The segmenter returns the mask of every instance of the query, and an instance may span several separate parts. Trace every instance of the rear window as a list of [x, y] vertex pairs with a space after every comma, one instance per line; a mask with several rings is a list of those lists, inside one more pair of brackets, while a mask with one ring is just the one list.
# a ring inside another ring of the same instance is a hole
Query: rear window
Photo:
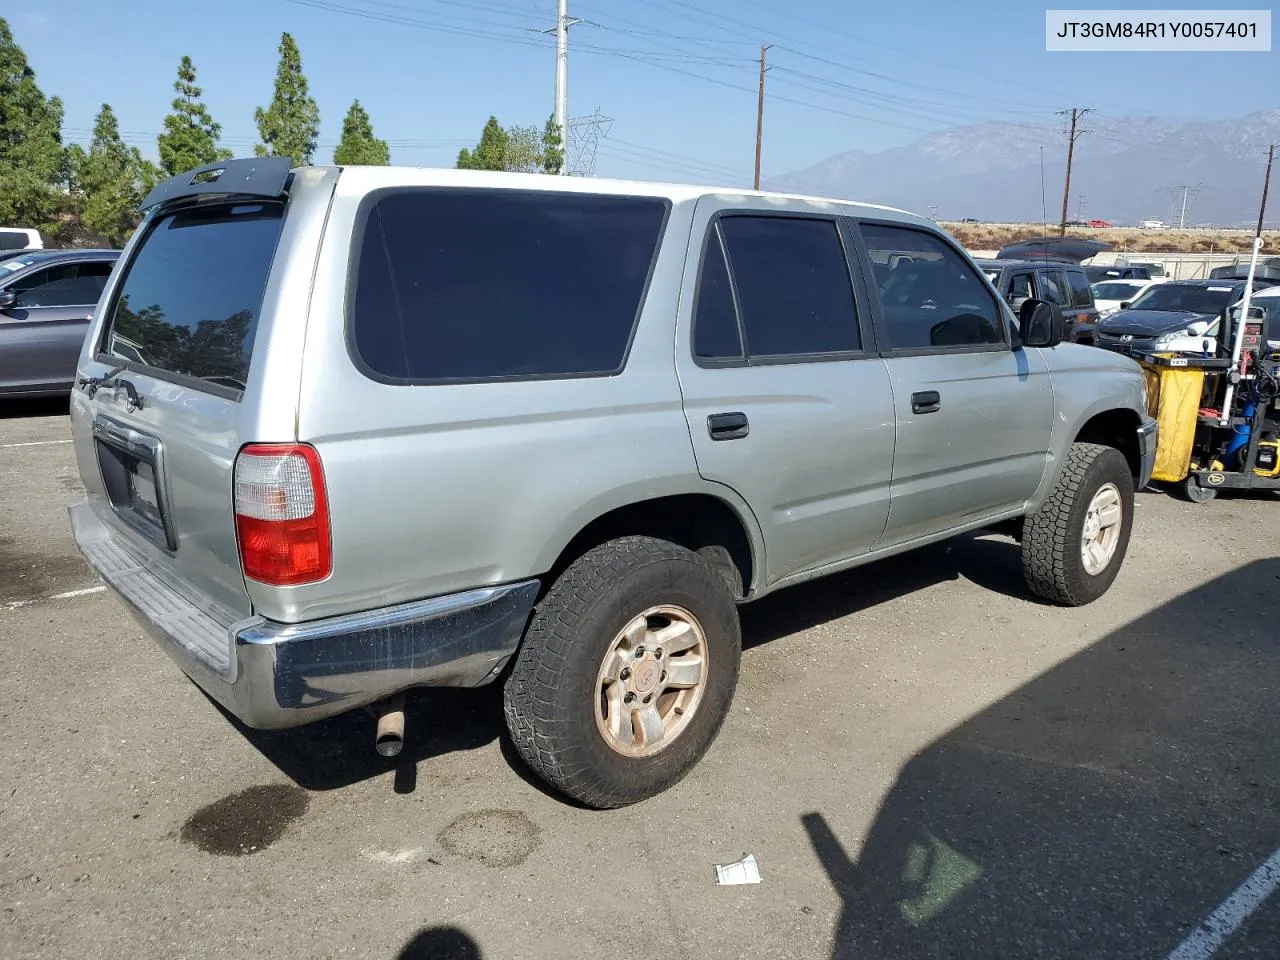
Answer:
[[410, 189], [375, 193], [359, 241], [348, 329], [354, 353], [370, 375], [397, 383], [615, 374], [622, 369], [659, 242], [668, 204], [662, 199], [532, 191]]
[[104, 342], [109, 357], [141, 364], [167, 374], [196, 379], [234, 391], [244, 390], [261, 303], [283, 220], [283, 204], [271, 203], [196, 208], [160, 216], [149, 229], [137, 253], [126, 269]]

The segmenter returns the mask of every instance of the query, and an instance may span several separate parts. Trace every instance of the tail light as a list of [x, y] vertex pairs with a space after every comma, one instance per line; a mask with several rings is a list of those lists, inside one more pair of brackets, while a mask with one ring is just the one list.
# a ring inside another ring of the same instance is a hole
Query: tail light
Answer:
[[243, 447], [236, 461], [234, 475], [234, 502], [237, 535], [244, 576], [277, 587], [320, 581], [331, 573], [332, 559], [329, 515], [322, 466], [316, 449], [303, 444], [254, 444]]

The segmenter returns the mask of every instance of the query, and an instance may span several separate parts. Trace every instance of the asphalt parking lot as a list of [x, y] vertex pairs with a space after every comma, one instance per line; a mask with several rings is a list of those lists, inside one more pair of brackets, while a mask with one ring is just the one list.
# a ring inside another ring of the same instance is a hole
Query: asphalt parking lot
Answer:
[[[1280, 657], [1273, 618], [1280, 589], [1280, 499], [1226, 498], [1196, 507], [1151, 491], [1140, 495], [1131, 554], [1112, 592], [1090, 607], [1066, 611], [1034, 602], [1022, 586], [1016, 545], [1000, 537], [968, 537], [777, 595], [743, 610], [747, 649], [735, 708], [711, 754], [672, 792], [626, 810], [599, 813], [573, 808], [535, 785], [504, 742], [497, 689], [424, 695], [411, 702], [407, 751], [394, 761], [374, 755], [371, 720], [353, 715], [295, 732], [264, 734], [237, 728], [170, 664], [76, 557], [64, 509], [80, 497], [64, 404], [9, 405], [0, 411], [0, 957], [77, 958], [633, 958], [1167, 958], [1186, 940], [1181, 959], [1280, 957], [1280, 898], [1265, 868], [1280, 842]], [[764, 881], [758, 886], [716, 887], [713, 865], [754, 853]]]

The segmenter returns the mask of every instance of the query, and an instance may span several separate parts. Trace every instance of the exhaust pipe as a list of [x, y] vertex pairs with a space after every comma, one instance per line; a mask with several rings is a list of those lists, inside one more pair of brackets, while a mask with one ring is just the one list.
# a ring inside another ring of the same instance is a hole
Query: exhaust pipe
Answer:
[[388, 699], [378, 706], [375, 747], [378, 754], [387, 758], [397, 756], [403, 748], [405, 719], [404, 708], [404, 695], [400, 694]]

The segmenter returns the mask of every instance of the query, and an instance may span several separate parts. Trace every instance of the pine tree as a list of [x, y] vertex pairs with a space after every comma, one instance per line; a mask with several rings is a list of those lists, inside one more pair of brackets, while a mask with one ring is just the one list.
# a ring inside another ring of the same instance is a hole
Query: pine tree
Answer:
[[172, 102], [173, 112], [164, 118], [165, 132], [159, 135], [157, 142], [162, 169], [168, 177], [219, 160], [231, 158], [232, 152], [216, 145], [222, 131], [220, 125], [213, 121], [201, 98], [202, 90], [196, 84], [196, 71], [190, 56], [183, 56], [178, 69], [178, 77], [173, 86], [178, 95]]
[[509, 145], [509, 134], [499, 123], [495, 116], [490, 116], [484, 128], [479, 142], [475, 149], [469, 151], [464, 148], [459, 155], [457, 167], [461, 169], [502, 170], [509, 169], [506, 165]]
[[549, 174], [559, 174], [563, 168], [565, 160], [565, 153], [562, 132], [553, 115], [548, 118], [542, 134], [542, 169]]
[[255, 119], [263, 143], [254, 147], [257, 156], [289, 156], [295, 165], [305, 165], [311, 162], [315, 149], [319, 123], [319, 110], [316, 101], [309, 96], [308, 83], [302, 71], [300, 52], [292, 36], [286, 32], [282, 36], [278, 50], [280, 57], [275, 82], [273, 99], [269, 108], [256, 108]]
[[145, 160], [137, 148], [128, 146], [121, 140], [117, 118], [109, 105], [103, 104], [95, 122], [92, 141], [87, 155], [78, 146], [70, 151], [76, 187], [83, 202], [82, 217], [85, 225], [110, 243], [121, 245], [129, 237], [139, 220], [138, 207], [160, 172]]
[[338, 165], [386, 165], [390, 163], [390, 156], [387, 142], [374, 137], [369, 115], [356, 99], [352, 104], [344, 120], [341, 139], [334, 153], [334, 163]]
[[0, 223], [55, 230], [54, 220], [67, 201], [61, 188], [66, 170], [66, 160], [61, 139], [63, 104], [57, 97], [46, 99], [39, 88], [23, 51], [15, 42], [8, 23], [0, 18]]

